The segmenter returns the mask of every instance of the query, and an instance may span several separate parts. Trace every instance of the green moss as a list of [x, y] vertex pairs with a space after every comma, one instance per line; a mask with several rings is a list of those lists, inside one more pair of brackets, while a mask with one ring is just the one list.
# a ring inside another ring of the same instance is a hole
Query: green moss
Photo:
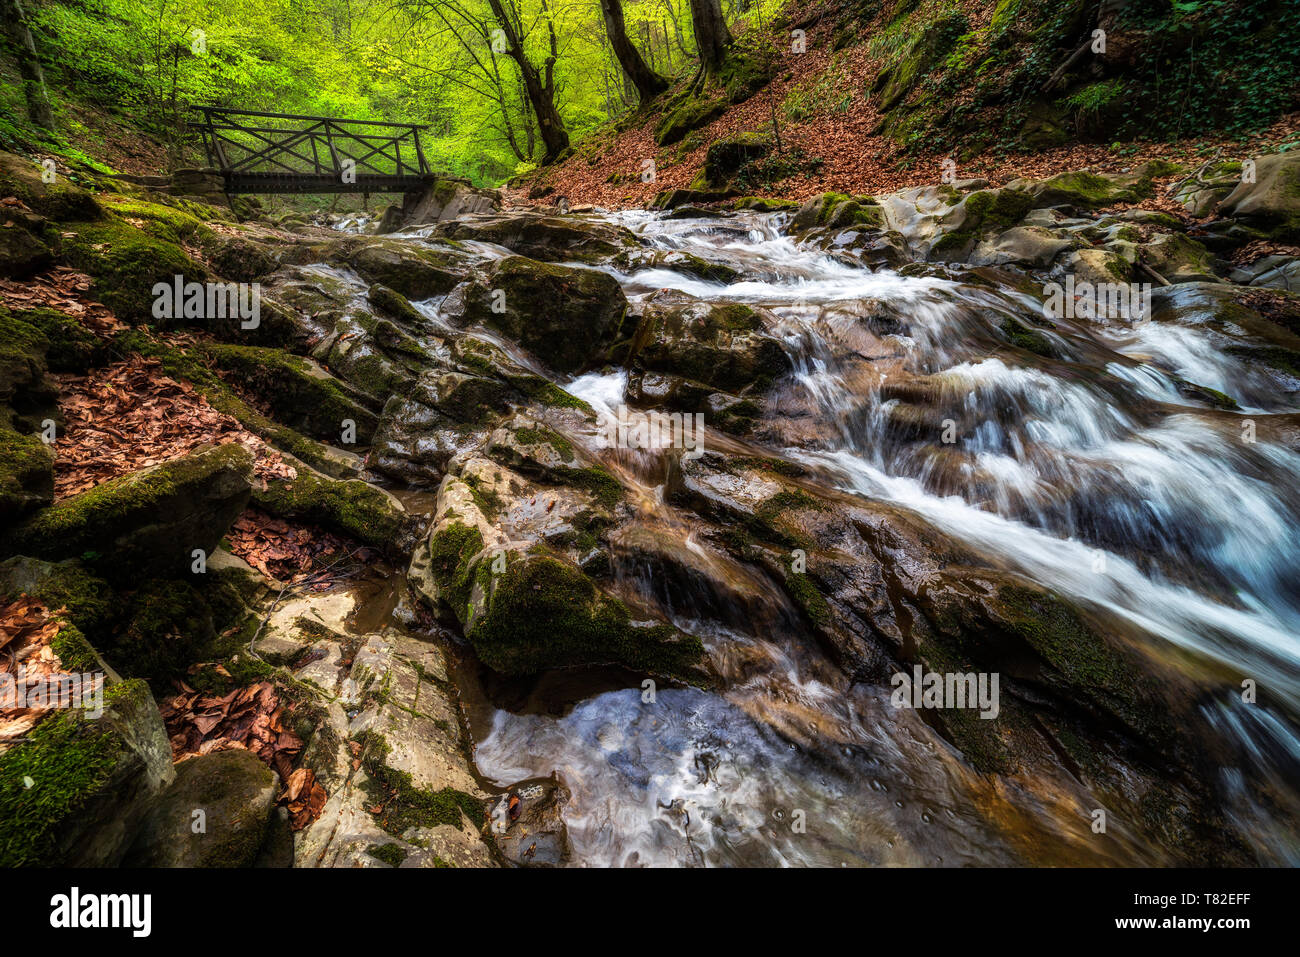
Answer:
[[196, 234], [208, 231], [208, 227], [195, 216], [184, 210], [169, 206], [121, 196], [107, 194], [100, 197], [100, 202], [109, 213], [121, 220], [134, 219], [143, 225], [132, 224], [154, 238], [173, 244], [178, 244], [195, 237]]
[[24, 435], [0, 427], [0, 523], [11, 521], [34, 508], [51, 500], [53, 488], [53, 455], [49, 446], [37, 437]]
[[187, 282], [206, 282], [209, 277], [206, 269], [196, 262], [175, 242], [157, 238], [127, 223], [107, 220], [96, 223], [77, 223], [68, 227], [74, 236], [65, 240], [64, 251], [70, 263], [95, 278], [95, 296], [113, 310], [118, 317], [132, 323], [153, 322], [154, 285], [160, 282], [172, 283], [176, 275], [182, 275]]
[[1012, 317], [1005, 317], [999, 327], [1012, 345], [1041, 356], [1051, 358], [1056, 357], [1056, 352], [1050, 340], [1043, 334], [1024, 325]]
[[406, 524], [405, 514], [382, 491], [360, 480], [343, 481], [326, 478], [301, 469], [292, 481], [269, 481], [265, 490], [254, 488], [253, 501], [261, 508], [277, 516], [299, 519], [323, 526], [364, 543], [391, 552], [396, 551]]
[[394, 769], [387, 764], [390, 748], [382, 736], [373, 732], [364, 732], [354, 738], [362, 744], [362, 765], [367, 777], [362, 785], [373, 805], [381, 808], [375, 820], [388, 833], [399, 836], [411, 827], [433, 828], [445, 825], [461, 828], [466, 817], [476, 829], [482, 829], [487, 821], [483, 803], [471, 795], [449, 787], [436, 791], [414, 787], [410, 773]]
[[397, 844], [392, 842], [381, 845], [372, 844], [368, 847], [366, 853], [372, 857], [395, 868], [399, 867], [408, 855], [406, 851]]
[[698, 680], [697, 666], [704, 650], [698, 638], [680, 634], [670, 624], [645, 625], [633, 624], [628, 608], [620, 600], [604, 595], [581, 571], [539, 548], [527, 556], [511, 555], [504, 573], [483, 573], [484, 562], [479, 570], [487, 587], [487, 603], [481, 614], [468, 624], [466, 635], [485, 664], [504, 674], [528, 674], [555, 667], [591, 663], [618, 663], [638, 670]]
[[588, 403], [550, 382], [543, 382], [534, 390], [530, 392], [531, 396], [549, 407], [572, 408], [589, 413], [595, 413]]
[[479, 531], [460, 522], [454, 522], [433, 535], [430, 541], [430, 553], [431, 571], [439, 587], [441, 595], [462, 621], [467, 620], [469, 596], [474, 583], [475, 566], [470, 561], [483, 550], [483, 539]]
[[[97, 721], [91, 721], [80, 711], [63, 710], [52, 713], [22, 741], [0, 755], [0, 867], [49, 866], [53, 861], [58, 828], [104, 785], [121, 757], [121, 743]], [[130, 681], [105, 693], [105, 708], [122, 696], [148, 691]]]
[[[1, 597], [10, 599], [23, 592], [38, 599], [51, 611], [65, 610], [63, 617], [83, 633], [98, 640], [106, 635], [119, 613], [119, 603], [108, 583], [85, 568], [79, 561], [73, 560], [48, 565], [35, 560], [20, 557], [12, 559], [0, 567], [17, 586]], [[32, 567], [31, 572], [17, 566], [24, 563]]]
[[707, 125], [719, 117], [726, 111], [727, 103], [724, 99], [699, 98], [689, 95], [668, 102], [662, 117], [656, 126], [654, 135], [656, 146], [668, 146], [674, 144], [691, 132]]
[[75, 625], [64, 624], [50, 643], [50, 648], [58, 657], [63, 671], [75, 673], [91, 673], [100, 670], [99, 659], [81, 631]]
[[519, 444], [528, 446], [549, 445], [564, 462], [574, 461], [575, 455], [572, 444], [559, 433], [547, 428], [540, 427], [525, 427], [515, 430], [514, 435]]
[[189, 666], [211, 651], [215, 636], [211, 609], [199, 591], [190, 582], [157, 580], [148, 583], [132, 597], [126, 624], [106, 650], [113, 664], [125, 674], [158, 682], [182, 675]]
[[825, 598], [809, 576], [804, 573], [788, 573], [785, 579], [786, 590], [812, 623], [819, 627], [825, 626], [830, 621], [830, 608]]
[[278, 418], [319, 438], [340, 436], [343, 420], [355, 421], [357, 443], [368, 444], [377, 424], [377, 417], [346, 390], [336, 378], [322, 372], [302, 358], [275, 348], [218, 344], [205, 344], [202, 350], [217, 366], [254, 394], [266, 400]]
[[557, 468], [552, 471], [555, 479], [561, 483], [584, 489], [592, 493], [597, 503], [607, 508], [613, 508], [623, 498], [623, 486], [604, 466], [596, 465], [584, 468]]
[[57, 557], [98, 550], [138, 518], [200, 477], [222, 469], [246, 470], [250, 457], [245, 449], [232, 443], [156, 466], [148, 471], [119, 477], [50, 506], [14, 531], [11, 543], [15, 550], [39, 556], [53, 555]]
[[79, 320], [53, 309], [43, 307], [14, 313], [14, 319], [27, 324], [40, 332], [45, 341], [44, 354], [49, 370], [56, 372], [84, 373], [87, 369], [103, 360], [106, 354], [105, 341], [93, 334]]

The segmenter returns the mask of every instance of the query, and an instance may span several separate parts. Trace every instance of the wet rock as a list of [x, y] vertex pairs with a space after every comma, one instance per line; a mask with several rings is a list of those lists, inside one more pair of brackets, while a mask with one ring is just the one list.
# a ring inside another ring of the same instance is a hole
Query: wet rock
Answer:
[[975, 266], [1017, 264], [1040, 268], [1047, 266], [1065, 250], [1077, 247], [1078, 241], [1042, 227], [1032, 226], [1022, 226], [1013, 228], [978, 244], [970, 258], [970, 263]]
[[1203, 245], [1181, 233], [1160, 234], [1138, 247], [1143, 261], [1171, 283], [1200, 282], [1216, 282], [1220, 281], [1213, 268], [1211, 256]]
[[349, 256], [347, 262], [370, 282], [383, 284], [410, 299], [420, 301], [449, 292], [463, 277], [457, 258], [434, 248], [399, 242], [373, 242], [362, 246]]
[[790, 362], [780, 343], [765, 332], [765, 324], [759, 313], [741, 304], [716, 305], [702, 302], [651, 301], [646, 306], [636, 333], [633, 362], [638, 369], [674, 375], [729, 392], [765, 388], [791, 368]]
[[473, 240], [492, 243], [503, 246], [520, 256], [544, 262], [578, 261], [591, 262], [617, 255], [640, 244], [630, 231], [607, 223], [590, 221], [575, 217], [557, 217], [523, 213], [465, 219], [442, 224], [435, 230], [435, 234], [451, 240]]
[[509, 541], [483, 514], [469, 485], [449, 476], [440, 490], [436, 522], [423, 549], [418, 549], [407, 574], [420, 595], [433, 606], [449, 610], [484, 663], [503, 674], [532, 674], [551, 668], [583, 664], [621, 664], [633, 669], [683, 678], [694, 678], [703, 649], [698, 639], [680, 633], [662, 621], [637, 619], [622, 601], [607, 594], [569, 560], [541, 545]]
[[253, 864], [269, 830], [277, 788], [276, 773], [248, 750], [231, 750], [201, 755], [177, 764], [175, 780], [152, 808], [125, 861], [128, 867], [247, 867]]
[[86, 554], [107, 572], [143, 577], [188, 577], [194, 548], [211, 554], [228, 528], [249, 501], [252, 454], [237, 444], [207, 449], [107, 482], [44, 509], [15, 529], [8, 542], [11, 549], [38, 557], [59, 558]]
[[563, 785], [547, 782], [522, 784], [495, 800], [490, 806], [489, 818], [498, 848], [507, 860], [521, 867], [558, 867], [569, 863], [571, 848], [563, 818], [564, 809], [571, 796]]
[[1263, 230], [1273, 239], [1283, 242], [1300, 242], [1300, 154], [1289, 152], [1254, 157], [1255, 182], [1239, 182], [1219, 206], [1219, 215], [1238, 219], [1250, 226]]
[[462, 216], [484, 213], [498, 209], [501, 201], [498, 191], [473, 188], [469, 181], [450, 178], [439, 178], [424, 191], [415, 191], [405, 194], [400, 205], [391, 205], [385, 210], [378, 229], [379, 234], [390, 233], [420, 225], [455, 219]]
[[716, 190], [703, 190], [695, 188], [677, 188], [658, 192], [650, 204], [650, 208], [667, 210], [683, 206], [718, 202], [736, 197], [740, 192], [732, 187]]
[[790, 229], [796, 232], [822, 226], [837, 230], [852, 227], [870, 227], [879, 228], [884, 225], [885, 219], [882, 209], [869, 197], [854, 197], [839, 193], [829, 192], [809, 199], [797, 210], [790, 224]]
[[96, 717], [76, 709], [53, 712], [29, 734], [27, 743], [0, 752], [0, 864], [7, 867], [30, 866], [110, 867], [120, 865], [147, 814], [174, 779], [169, 741], [160, 715], [144, 681], [129, 681], [104, 690], [104, 712]]
[[313, 767], [330, 795], [320, 818], [300, 833], [295, 848], [296, 867], [368, 866], [437, 867], [493, 866], [496, 862], [483, 837], [487, 822], [483, 810], [487, 797], [471, 774], [467, 758], [468, 748], [443, 652], [437, 645], [391, 631], [365, 636], [339, 688], [340, 700], [325, 705], [320, 728], [304, 752], [304, 762]]
[[[713, 263], [682, 250], [637, 249], [620, 254], [612, 260], [612, 264], [629, 273], [646, 269], [668, 269], [684, 273], [708, 281], [727, 283], [735, 281], [739, 276], [738, 270], [723, 263]], [[681, 207], [678, 209], [694, 209], [694, 207]]]
[[622, 338], [627, 301], [617, 281], [609, 275], [590, 270], [554, 265], [515, 256], [497, 262], [484, 280], [464, 284], [443, 304], [444, 312], [466, 323], [479, 323], [510, 337], [558, 372], [576, 372], [588, 366]]

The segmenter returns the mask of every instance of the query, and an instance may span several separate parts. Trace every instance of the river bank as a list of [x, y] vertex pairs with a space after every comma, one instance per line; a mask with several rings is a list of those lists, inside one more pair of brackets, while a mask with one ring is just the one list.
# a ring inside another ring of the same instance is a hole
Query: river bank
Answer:
[[[5, 485], [0, 583], [22, 658], [111, 675], [104, 716], [18, 714], [0, 764], [5, 862], [461, 866], [581, 864], [1276, 864], [1294, 860], [1297, 760], [1295, 468], [1300, 462], [1296, 160], [1284, 154], [1254, 158], [1252, 183], [1232, 164], [1192, 171], [1163, 164], [989, 184], [966, 179], [876, 196], [820, 195], [801, 205], [742, 197], [709, 201], [718, 186], [660, 196], [661, 212], [514, 208], [439, 219], [446, 202], [379, 234], [237, 218], [229, 209], [117, 183], [45, 185], [33, 163], [4, 156], [5, 235]], [[893, 676], [924, 672], [999, 676], [996, 716], [957, 706], [898, 707]], [[158, 317], [155, 284], [258, 283], [259, 313]], [[1098, 313], [1094, 291], [1136, 288], [1141, 314]], [[213, 794], [203, 835], [185, 831], [195, 794]], [[1186, 219], [1142, 207], [1154, 198], [1186, 208]], [[1071, 309], [1043, 308], [1069, 282]]]

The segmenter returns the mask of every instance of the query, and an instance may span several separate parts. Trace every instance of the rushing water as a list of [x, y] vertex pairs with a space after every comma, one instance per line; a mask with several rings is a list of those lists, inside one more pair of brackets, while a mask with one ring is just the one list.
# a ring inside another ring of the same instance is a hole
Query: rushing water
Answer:
[[[1041, 304], [1013, 286], [901, 275], [803, 246], [780, 233], [781, 215], [664, 220], [645, 212], [613, 217], [657, 246], [732, 265], [742, 278], [726, 286], [662, 268], [615, 274], [632, 301], [670, 289], [712, 301], [738, 301], [767, 309], [796, 366], [792, 379], [779, 385], [769, 435], [787, 436], [774, 451], [807, 466], [842, 490], [905, 507], [1026, 576], [1213, 666], [1252, 676], [1269, 689], [1280, 711], [1219, 707], [1208, 717], [1241, 756], [1241, 765], [1221, 769], [1230, 791], [1246, 767], [1293, 790], [1300, 753], [1293, 722], [1300, 709], [1300, 495], [1297, 453], [1268, 440], [1268, 416], [1288, 412], [1267, 380], [1212, 345], [1204, 328], [1172, 322], [1059, 321], [1041, 333], [1052, 345], [1052, 360], [1009, 347], [996, 329], [1010, 317], [1029, 325]], [[573, 793], [566, 817], [577, 863], [589, 864], [778, 864], [1163, 863], [1165, 853], [1118, 828], [1103, 841], [1080, 837], [1079, 809], [1095, 806], [1079, 784], [1036, 790], [977, 776], [912, 713], [888, 708], [888, 688], [851, 685], [805, 636], [698, 617], [682, 602], [672, 609], [680, 626], [702, 636], [722, 683], [718, 690], [666, 689], [648, 706], [639, 687], [599, 691], [561, 707], [520, 712], [491, 708], [476, 721], [478, 769], [500, 785], [558, 773]], [[1296, 860], [1296, 835], [1276, 830], [1243, 790], [1235, 815], [1258, 837], [1265, 859]], [[606, 415], [623, 402], [626, 372], [586, 375], [566, 386]], [[1214, 412], [1179, 392], [1186, 381], [1236, 397], [1241, 412]], [[926, 431], [950, 424], [963, 437], [958, 452]], [[783, 408], [812, 412], [818, 429], [782, 422]], [[621, 587], [654, 591], [654, 582], [625, 573]], [[1246, 418], [1257, 425], [1258, 441], [1242, 441]], [[659, 496], [655, 521], [675, 521]]]

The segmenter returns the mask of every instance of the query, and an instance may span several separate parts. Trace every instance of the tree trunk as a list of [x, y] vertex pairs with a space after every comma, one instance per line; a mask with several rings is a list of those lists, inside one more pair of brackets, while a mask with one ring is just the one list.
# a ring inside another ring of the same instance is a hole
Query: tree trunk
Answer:
[[26, 16], [19, 0], [0, 0], [0, 11], [3, 15], [6, 31], [10, 37], [16, 50], [17, 62], [22, 79], [28, 114], [31, 121], [36, 125], [50, 131], [54, 131], [54, 122], [35, 45]]
[[618, 61], [628, 79], [636, 89], [639, 103], [644, 106], [669, 87], [668, 80], [648, 67], [627, 34], [621, 0], [601, 0], [601, 8], [609, 40]]
[[520, 71], [525, 93], [536, 117], [540, 135], [545, 148], [542, 165], [547, 165], [555, 161], [570, 145], [569, 135], [554, 103], [553, 70], [556, 54], [556, 43], [553, 30], [551, 36], [551, 53], [545, 64], [546, 83], [537, 68], [526, 56], [521, 39], [500, 0], [489, 0], [489, 4], [503, 32], [506, 42], [508, 55], [515, 61]]
[[691, 15], [701, 67], [706, 74], [713, 74], [724, 61], [732, 41], [722, 10], [720, 0], [690, 0]]

